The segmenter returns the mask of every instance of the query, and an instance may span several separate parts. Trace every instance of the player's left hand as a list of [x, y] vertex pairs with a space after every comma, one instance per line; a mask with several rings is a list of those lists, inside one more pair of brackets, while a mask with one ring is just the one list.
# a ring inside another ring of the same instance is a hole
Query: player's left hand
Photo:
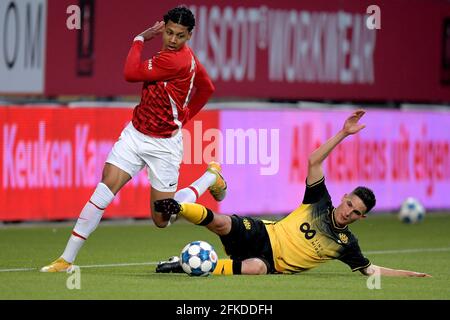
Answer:
[[365, 111], [361, 109], [359, 109], [352, 113], [352, 115], [348, 118], [347, 118], [344, 124], [343, 130], [346, 134], [351, 135], [349, 134], [354, 134], [365, 128], [365, 124], [359, 124], [358, 122], [365, 113]]
[[430, 275], [425, 273], [410, 271], [407, 275], [407, 276], [412, 277], [433, 277]]
[[142, 33], [138, 35], [144, 37], [144, 41], [147, 41], [152, 39], [158, 35], [162, 34], [163, 30], [164, 32], [165, 25], [164, 21], [157, 21], [153, 26], [142, 32]]

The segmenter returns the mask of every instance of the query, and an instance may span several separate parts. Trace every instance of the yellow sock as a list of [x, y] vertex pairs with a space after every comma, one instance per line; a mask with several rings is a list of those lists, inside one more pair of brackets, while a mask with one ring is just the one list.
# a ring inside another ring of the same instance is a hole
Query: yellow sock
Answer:
[[192, 223], [199, 225], [205, 225], [211, 222], [213, 218], [213, 213], [205, 207], [199, 204], [193, 203], [181, 203], [181, 209], [180, 214], [187, 220]]
[[213, 275], [233, 275], [233, 260], [229, 259], [219, 259], [217, 263], [216, 267], [213, 272]]

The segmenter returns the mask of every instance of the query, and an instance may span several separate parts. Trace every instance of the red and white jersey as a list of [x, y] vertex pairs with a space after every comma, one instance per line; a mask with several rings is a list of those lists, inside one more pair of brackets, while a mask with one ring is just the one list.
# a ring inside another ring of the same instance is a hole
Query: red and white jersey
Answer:
[[141, 101], [134, 109], [132, 122], [134, 127], [140, 132], [150, 136], [161, 137], [170, 137], [175, 130], [179, 129], [190, 119], [197, 114], [206, 103], [214, 91], [214, 87], [206, 71], [190, 48], [186, 44], [179, 51], [164, 50], [159, 52], [149, 60], [141, 61], [141, 55], [143, 47], [143, 41], [135, 40], [128, 54], [124, 72], [126, 80], [132, 82], [143, 82]]

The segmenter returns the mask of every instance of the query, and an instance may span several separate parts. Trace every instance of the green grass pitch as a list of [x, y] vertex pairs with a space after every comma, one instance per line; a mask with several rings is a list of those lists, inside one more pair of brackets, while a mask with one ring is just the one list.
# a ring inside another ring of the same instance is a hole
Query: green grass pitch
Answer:
[[388, 267], [425, 272], [431, 274], [433, 278], [398, 278], [382, 277], [379, 289], [367, 289], [367, 279], [358, 272], [352, 273], [348, 267], [339, 261], [331, 261], [305, 273], [292, 275], [236, 276], [213, 276], [201, 278], [191, 277], [184, 274], [155, 274], [155, 263], [179, 253], [185, 244], [194, 240], [206, 240], [214, 246], [220, 257], [225, 257], [219, 238], [202, 227], [192, 225], [184, 221], [178, 221], [168, 229], [158, 229], [149, 221], [119, 224], [101, 223], [82, 249], [76, 262], [80, 267], [80, 288], [68, 289], [67, 284], [70, 274], [65, 273], [51, 274], [40, 273], [37, 269], [61, 255], [71, 230], [72, 223], [47, 226], [0, 226], [0, 300], [61, 299], [190, 300], [261, 300], [346, 299], [381, 300], [401, 299], [450, 300], [450, 214], [428, 214], [422, 224], [412, 225], [401, 224], [393, 215], [374, 215], [351, 226], [351, 230], [357, 235], [363, 252], [375, 264]]

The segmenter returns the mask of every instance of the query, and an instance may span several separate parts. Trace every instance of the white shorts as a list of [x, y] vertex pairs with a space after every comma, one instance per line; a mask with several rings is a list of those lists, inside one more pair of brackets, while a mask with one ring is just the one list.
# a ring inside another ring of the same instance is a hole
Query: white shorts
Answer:
[[151, 185], [154, 189], [163, 192], [175, 192], [177, 189], [179, 174], [179, 170], [183, 155], [183, 142], [181, 129], [175, 136], [168, 138], [160, 138], [148, 136], [136, 130], [131, 121], [122, 132], [118, 140], [114, 145], [107, 158], [106, 162], [114, 165], [126, 172], [133, 177], [146, 166], [148, 167], [148, 178]]

